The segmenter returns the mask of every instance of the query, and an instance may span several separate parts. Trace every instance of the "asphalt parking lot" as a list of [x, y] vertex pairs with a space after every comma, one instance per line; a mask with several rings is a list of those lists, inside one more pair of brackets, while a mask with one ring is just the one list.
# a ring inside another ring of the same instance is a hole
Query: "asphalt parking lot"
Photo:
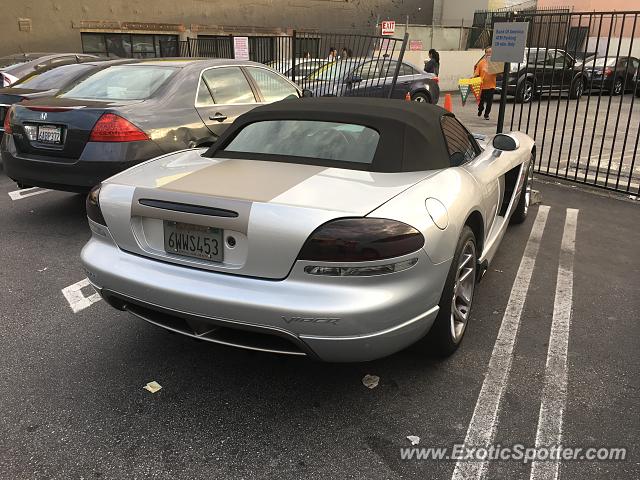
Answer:
[[[37, 190], [15, 193], [16, 185], [0, 172], [0, 248], [3, 253], [0, 280], [0, 399], [0, 478], [72, 478], [352, 478], [357, 479], [452, 478], [481, 467], [448, 460], [401, 460], [400, 449], [411, 445], [406, 436], [420, 436], [420, 447], [446, 447], [491, 433], [493, 443], [535, 445], [536, 436], [545, 438], [544, 426], [558, 429], [562, 444], [580, 447], [627, 447], [626, 461], [561, 462], [560, 479], [640, 477], [638, 352], [640, 261], [637, 251], [640, 212], [636, 203], [546, 181], [535, 183], [543, 198], [524, 224], [510, 229], [485, 279], [479, 284], [469, 331], [461, 349], [450, 360], [437, 360], [418, 347], [367, 364], [323, 364], [301, 359], [236, 350], [172, 335], [107, 306], [79, 284], [74, 295], [68, 288], [84, 279], [78, 253], [89, 236], [82, 195]], [[486, 478], [529, 478], [532, 467], [513, 460], [486, 463]], [[380, 376], [379, 386], [371, 390], [361, 384], [365, 373]], [[155, 379], [163, 388], [153, 395], [141, 387]], [[575, 250], [571, 241], [572, 217], [575, 221]]]

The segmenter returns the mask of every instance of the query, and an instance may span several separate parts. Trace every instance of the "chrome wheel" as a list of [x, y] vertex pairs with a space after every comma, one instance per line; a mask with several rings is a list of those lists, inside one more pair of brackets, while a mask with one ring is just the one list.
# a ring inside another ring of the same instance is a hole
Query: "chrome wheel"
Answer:
[[453, 292], [451, 313], [450, 326], [452, 339], [456, 344], [460, 341], [465, 331], [471, 308], [476, 276], [476, 254], [475, 243], [470, 238], [465, 244], [460, 255], [456, 272]]
[[534, 87], [532, 83], [530, 82], [525, 82], [524, 86], [523, 97], [523, 101], [524, 103], [528, 103], [532, 100], [533, 96], [533, 91]]
[[415, 102], [423, 103], [427, 103], [427, 98], [423, 95], [419, 94], [416, 94], [413, 98], [412, 100]]
[[615, 95], [619, 95], [622, 91], [623, 85], [623, 83], [621, 79], [617, 79], [614, 85], [614, 93]]

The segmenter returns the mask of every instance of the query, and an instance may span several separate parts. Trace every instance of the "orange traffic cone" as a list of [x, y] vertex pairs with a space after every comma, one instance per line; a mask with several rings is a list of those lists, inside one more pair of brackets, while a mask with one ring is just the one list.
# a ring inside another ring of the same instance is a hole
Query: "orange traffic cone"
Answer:
[[447, 93], [446, 95], [445, 93], [444, 105], [444, 109], [450, 112], [452, 112], [452, 99], [451, 94]]
[[411, 96], [410, 92], [407, 92], [405, 96], [405, 101], [411, 101]]

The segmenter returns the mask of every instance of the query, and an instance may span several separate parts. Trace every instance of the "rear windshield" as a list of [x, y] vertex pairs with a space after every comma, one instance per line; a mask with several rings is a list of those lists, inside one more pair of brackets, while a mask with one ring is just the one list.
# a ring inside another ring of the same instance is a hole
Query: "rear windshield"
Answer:
[[533, 64], [536, 63], [544, 63], [546, 60], [546, 51], [542, 50], [541, 51], [537, 50], [530, 50], [527, 54], [527, 63]]
[[177, 69], [172, 67], [145, 65], [130, 65], [126, 66], [112, 66], [93, 74], [63, 94], [61, 97], [103, 100], [142, 100], [151, 97], [154, 93]]
[[350, 70], [359, 64], [355, 61], [347, 60], [345, 61], [339, 60], [327, 64], [319, 68], [309, 75], [308, 80], [317, 80], [326, 81], [341, 78], [351, 71]]
[[593, 64], [593, 59], [587, 62], [587, 66], [591, 65], [595, 65], [597, 67], [607, 66], [612, 67], [616, 65], [616, 58], [610, 58], [606, 59], [603, 57], [598, 57], [600, 58], [596, 58], [594, 63]]
[[38, 61], [31, 61], [21, 62], [2, 69], [4, 72], [9, 74], [17, 78], [21, 78], [37, 69]]
[[340, 161], [364, 164], [372, 164], [379, 140], [378, 132], [368, 127], [352, 124], [317, 121], [299, 120], [272, 120], [253, 123], [243, 128], [224, 149], [223, 151], [311, 158]]
[[39, 73], [24, 77], [11, 86], [15, 87], [33, 89], [40, 89], [61, 88], [68, 79], [72, 79], [92, 69], [92, 65], [75, 64], [71, 64], [58, 67]]
[[9, 59], [11, 60], [0, 60], [0, 68], [4, 71], [12, 68], [16, 66], [21, 65], [27, 61], [28, 60], [21, 61], [13, 59]]

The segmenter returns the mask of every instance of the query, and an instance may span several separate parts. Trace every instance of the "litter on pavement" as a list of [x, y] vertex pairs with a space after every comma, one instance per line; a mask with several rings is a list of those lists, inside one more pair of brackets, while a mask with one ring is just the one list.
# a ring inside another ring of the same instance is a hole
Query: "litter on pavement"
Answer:
[[143, 388], [151, 393], [155, 393], [161, 389], [162, 387], [160, 384], [155, 381], [154, 381], [147, 383]]
[[362, 381], [363, 385], [369, 388], [370, 389], [377, 387], [380, 379], [380, 377], [373, 375], [366, 374], [363, 378]]

